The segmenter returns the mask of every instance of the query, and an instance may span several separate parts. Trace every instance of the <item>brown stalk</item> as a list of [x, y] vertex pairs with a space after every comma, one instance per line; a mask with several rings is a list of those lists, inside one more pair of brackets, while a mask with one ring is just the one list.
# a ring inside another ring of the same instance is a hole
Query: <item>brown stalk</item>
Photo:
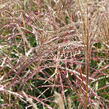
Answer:
[[82, 3], [80, 3], [80, 0], [78, 0], [79, 8], [82, 15], [81, 18], [82, 16], [83, 28], [83, 34], [84, 40], [83, 41], [85, 46], [84, 51], [85, 49], [85, 72], [87, 76], [86, 77], [86, 84], [87, 82], [86, 89], [86, 100], [85, 109], [89, 108], [88, 107], [89, 101], [89, 87], [88, 89], [89, 81], [90, 67], [90, 53], [91, 55], [90, 51], [91, 53], [90, 42], [89, 27], [88, 12], [88, 1], [87, 0], [85, 1], [86, 3], [86, 7], [83, 7], [87, 9], [83, 11], [82, 7], [83, 9], [82, 5], [81, 7]]

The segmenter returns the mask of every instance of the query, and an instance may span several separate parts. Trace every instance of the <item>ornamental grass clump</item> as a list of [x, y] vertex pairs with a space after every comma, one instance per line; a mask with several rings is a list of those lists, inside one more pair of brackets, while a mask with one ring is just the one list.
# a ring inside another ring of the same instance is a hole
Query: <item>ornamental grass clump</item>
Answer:
[[16, 1], [9, 0], [0, 1], [0, 109], [108, 109], [109, 107], [109, 30], [109, 15], [108, 0], [14, 0]]

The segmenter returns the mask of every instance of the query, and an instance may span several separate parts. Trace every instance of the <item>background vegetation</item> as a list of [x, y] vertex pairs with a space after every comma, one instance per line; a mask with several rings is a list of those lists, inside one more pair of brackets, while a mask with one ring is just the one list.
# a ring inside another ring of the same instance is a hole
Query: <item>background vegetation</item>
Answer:
[[0, 0], [0, 109], [109, 109], [109, 4], [108, 0]]

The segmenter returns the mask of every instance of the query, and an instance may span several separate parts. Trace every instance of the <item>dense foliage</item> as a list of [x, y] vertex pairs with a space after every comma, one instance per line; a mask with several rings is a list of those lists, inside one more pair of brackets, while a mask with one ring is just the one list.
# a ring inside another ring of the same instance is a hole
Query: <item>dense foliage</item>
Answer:
[[109, 4], [108, 0], [1, 0], [0, 3], [0, 109], [108, 109], [109, 107]]

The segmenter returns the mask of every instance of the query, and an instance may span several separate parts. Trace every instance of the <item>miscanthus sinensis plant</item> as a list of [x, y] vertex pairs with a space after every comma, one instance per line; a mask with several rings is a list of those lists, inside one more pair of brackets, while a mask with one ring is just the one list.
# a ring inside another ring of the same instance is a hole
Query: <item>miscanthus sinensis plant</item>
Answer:
[[109, 4], [108, 0], [13, 0], [1, 0], [0, 3], [0, 109], [108, 109], [109, 107]]

